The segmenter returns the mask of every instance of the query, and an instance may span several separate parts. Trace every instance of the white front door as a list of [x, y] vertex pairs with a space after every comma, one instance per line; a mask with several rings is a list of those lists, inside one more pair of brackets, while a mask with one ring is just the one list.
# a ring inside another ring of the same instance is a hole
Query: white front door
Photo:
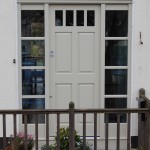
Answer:
[[[56, 5], [58, 6], [50, 6], [50, 108], [57, 109], [65, 109], [69, 107], [69, 102], [72, 101], [75, 103], [75, 108], [100, 108], [100, 45], [100, 6], [96, 5], [61, 5], [62, 6]], [[92, 115], [87, 115], [87, 136], [92, 136], [94, 128], [93, 124], [94, 118]], [[82, 116], [77, 114], [75, 127], [78, 132], [82, 131]], [[68, 116], [61, 116], [61, 126], [68, 126]], [[52, 132], [55, 127], [53, 124], [54, 128], [51, 128]]]

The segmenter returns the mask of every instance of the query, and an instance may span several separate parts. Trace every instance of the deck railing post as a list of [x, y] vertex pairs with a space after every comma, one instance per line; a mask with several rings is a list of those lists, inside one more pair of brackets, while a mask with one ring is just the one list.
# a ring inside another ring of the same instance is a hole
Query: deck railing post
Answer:
[[7, 148], [6, 147], [6, 114], [3, 114], [3, 149]]
[[75, 131], [74, 133], [75, 128], [74, 121], [74, 104], [75, 103], [71, 102], [69, 104], [69, 150], [75, 150], [75, 133], [74, 135]]
[[24, 114], [24, 126], [25, 138], [25, 148], [24, 146], [25, 150], [27, 150], [27, 130], [28, 132], [27, 126], [28, 128], [27, 121], [27, 114]]
[[[144, 126], [145, 114], [140, 114], [142, 113], [138, 114], [138, 149], [140, 150], [141, 149], [145, 149], [145, 142], [144, 144], [145, 138], [145, 132], [144, 134], [145, 131]], [[139, 108], [145, 108], [145, 101], [141, 100], [142, 95], [145, 95], [145, 91], [143, 88], [139, 89], [139, 97], [140, 99], [138, 103], [140, 104], [138, 104]]]
[[[139, 131], [138, 135], [139, 139], [139, 144], [138, 148], [140, 149], [142, 148], [147, 150], [150, 149], [150, 113], [148, 112], [144, 114], [140, 114], [141, 116], [139, 122], [139, 128], [138, 126], [139, 130], [137, 131]], [[150, 103], [149, 98], [148, 100], [145, 96], [145, 91], [142, 87], [139, 91], [139, 97], [144, 99], [140, 101], [139, 104], [139, 108], [149, 108], [150, 110]]]
[[[146, 132], [145, 130], [146, 134], [146, 145], [147, 149], [150, 149], [150, 112], [147, 112], [146, 115]], [[147, 103], [147, 108], [149, 108], [150, 110], [150, 103]]]

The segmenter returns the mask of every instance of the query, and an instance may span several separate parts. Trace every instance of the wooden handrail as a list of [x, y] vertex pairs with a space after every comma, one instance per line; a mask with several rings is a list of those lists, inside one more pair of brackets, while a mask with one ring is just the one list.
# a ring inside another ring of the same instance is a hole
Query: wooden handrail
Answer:
[[[94, 150], [97, 150], [97, 126], [99, 114], [101, 114], [105, 115], [106, 119], [105, 126], [105, 150], [108, 150], [109, 140], [109, 130], [110, 132], [109, 125], [109, 114], [113, 113], [117, 114], [117, 127], [116, 125], [117, 130], [115, 131], [117, 131], [116, 136], [117, 134], [116, 144], [117, 150], [121, 149], [120, 148], [120, 114], [124, 113], [127, 114], [127, 150], [130, 150], [130, 126], [131, 114], [135, 113], [139, 115], [143, 114], [147, 115], [148, 118], [150, 118], [150, 108], [131, 108], [111, 109], [75, 109], [74, 105], [72, 102], [69, 108], [70, 109], [47, 109], [43, 110], [39, 109], [25, 110], [0, 110], [0, 115], [4, 116], [3, 117], [3, 148], [7, 147], [6, 146], [6, 116], [9, 115], [13, 115], [14, 117], [14, 133], [15, 135], [17, 131], [16, 127], [17, 121], [17, 115], [20, 114], [25, 117], [24, 123], [24, 127], [25, 135], [27, 135], [28, 127], [27, 118], [28, 114], [32, 114], [36, 116], [35, 125], [35, 146], [36, 150], [38, 150], [38, 123], [38, 115], [41, 114], [45, 114], [46, 116], [46, 122], [45, 120], [46, 128], [46, 147], [48, 150], [49, 144], [49, 130], [50, 126], [49, 122], [50, 117], [48, 116], [55, 114], [57, 118], [57, 150], [60, 150], [60, 135], [59, 131], [60, 127], [60, 115], [63, 114], [68, 114], [70, 119], [69, 122], [70, 141], [69, 142], [70, 146], [70, 150], [76, 149], [74, 147], [75, 143], [74, 139], [75, 121], [75, 114], [79, 114], [83, 115], [83, 136], [84, 134], [83, 141], [83, 146], [85, 150], [86, 146], [86, 118], [87, 114], [93, 114], [94, 120], [94, 130], [93, 134], [94, 140]], [[26, 144], [25, 149], [28, 149]], [[26, 139], [25, 143], [27, 144], [27, 139]], [[142, 125], [142, 122], [138, 122], [141, 123]]]
[[[148, 108], [125, 108], [117, 109], [119, 108], [113, 109], [112, 108], [108, 109], [103, 108], [101, 109], [74, 109], [74, 112], [78, 114], [79, 113], [84, 113], [82, 112], [89, 113], [95, 113], [93, 112], [102, 113], [145, 113], [149, 111], [150, 111], [150, 109]], [[0, 110], [0, 114], [17, 114], [15, 115], [20, 114], [59, 114], [57, 113], [64, 114], [69, 114], [69, 109], [42, 109], [44, 110], [38, 109], [21, 110], [15, 109], [17, 110]]]
[[141, 95], [141, 99], [142, 97], [146, 103], [150, 103], [150, 99], [148, 99], [145, 95]]

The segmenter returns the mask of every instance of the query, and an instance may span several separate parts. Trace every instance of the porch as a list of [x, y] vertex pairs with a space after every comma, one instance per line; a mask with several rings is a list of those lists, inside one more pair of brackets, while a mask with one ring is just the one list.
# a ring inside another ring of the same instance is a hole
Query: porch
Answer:
[[[17, 128], [18, 119], [18, 115], [20, 115], [24, 117], [25, 146], [25, 150], [28, 150], [27, 147], [28, 122], [27, 117], [30, 113], [35, 115], [35, 122], [34, 126], [35, 130], [34, 132], [35, 146], [35, 150], [39, 150], [40, 149], [39, 144], [39, 123], [38, 118], [39, 114], [44, 114], [45, 116], [45, 135], [46, 133], [45, 139], [46, 149], [49, 150], [48, 148], [50, 143], [49, 138], [50, 137], [49, 132], [50, 126], [49, 121], [49, 116], [51, 115], [55, 115], [57, 119], [57, 125], [56, 129], [57, 137], [57, 150], [60, 150], [60, 123], [61, 115], [63, 114], [67, 114], [69, 118], [69, 150], [75, 150], [74, 129], [75, 131], [75, 117], [77, 114], [81, 114], [83, 119], [83, 150], [86, 150], [86, 141], [87, 143], [86, 134], [86, 119], [88, 114], [92, 114], [93, 118], [94, 118], [93, 135], [92, 141], [93, 145], [92, 149], [97, 150], [102, 149], [109, 150], [113, 150], [109, 147], [112, 147], [110, 141], [109, 137], [109, 133], [111, 130], [109, 127], [109, 115], [112, 114], [116, 114], [117, 121], [116, 126], [116, 137], [115, 142], [116, 146], [116, 150], [122, 150], [121, 145], [120, 128], [121, 124], [120, 117], [121, 114], [126, 114], [127, 135], [126, 138], [126, 148], [127, 150], [131, 150], [131, 115], [133, 114], [137, 114], [138, 124], [138, 147], [136, 147], [140, 150], [149, 150], [150, 148], [150, 101], [145, 95], [145, 90], [140, 88], [139, 93], [139, 108], [116, 109], [75, 109], [74, 103], [72, 102], [69, 103], [69, 109], [63, 109], [35, 110], [0, 110], [0, 115], [2, 116], [3, 132], [3, 142], [2, 146], [3, 150], [5, 150], [8, 145], [8, 144], [6, 136], [7, 127], [6, 129], [7, 123], [6, 125], [7, 119], [7, 115], [11, 115], [13, 118], [13, 132], [14, 138], [16, 138]], [[104, 146], [99, 146], [98, 141], [97, 129], [98, 127], [98, 118], [99, 114], [103, 114], [105, 117], [105, 133]]]

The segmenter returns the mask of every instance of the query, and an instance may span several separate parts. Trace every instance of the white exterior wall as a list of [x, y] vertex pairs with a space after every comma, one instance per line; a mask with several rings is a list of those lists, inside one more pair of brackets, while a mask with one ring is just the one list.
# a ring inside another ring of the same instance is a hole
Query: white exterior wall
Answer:
[[[17, 64], [14, 64], [12, 60], [16, 58], [17, 44], [17, 7], [16, 0], [0, 0], [0, 109], [16, 109], [17, 107], [18, 100], [17, 99], [18, 95], [17, 91]], [[9, 137], [10, 133], [12, 124], [11, 119], [7, 119], [8, 126], [7, 127], [7, 134]], [[0, 122], [0, 129], [2, 129], [2, 125]], [[0, 130], [0, 135], [2, 135], [2, 130]]]
[[[138, 92], [140, 88], [144, 88], [146, 92], [146, 96], [150, 98], [150, 35], [150, 1], [148, 0], [140, 1], [142, 0], [135, 0], [133, 1], [132, 22], [132, 54], [131, 58], [132, 63], [131, 80], [131, 106], [132, 108], [137, 107], [138, 107], [138, 103], [136, 99], [137, 96], [138, 98]], [[132, 129], [132, 135], [137, 135], [137, 130], [138, 132], [137, 125], [137, 120], [134, 120], [133, 118]], [[140, 32], [142, 33], [142, 37], [143, 45], [140, 44]]]
[[[0, 69], [0, 109], [14, 109], [18, 108], [18, 90], [17, 88], [18, 84], [17, 55], [17, 0], [0, 0]], [[132, 60], [131, 83], [131, 107], [137, 107], [138, 105], [137, 100], [136, 102], [136, 97], [138, 97], [138, 90], [141, 88], [145, 88], [147, 97], [150, 97], [150, 37], [150, 0], [133, 0], [132, 23], [132, 49], [131, 56]], [[136, 120], [133, 120], [132, 127], [132, 135], [137, 135], [137, 124]], [[142, 40], [144, 44], [142, 46], [139, 42], [139, 36], [140, 30], [142, 33]], [[9, 119], [8, 123], [9, 127], [12, 126], [12, 122]], [[7, 135], [9, 136], [11, 129], [10, 127], [7, 131]], [[16, 64], [13, 63], [13, 59], [16, 59]], [[0, 130], [0, 135], [2, 135], [2, 130]], [[0, 129], [2, 129], [1, 124], [0, 125]]]

